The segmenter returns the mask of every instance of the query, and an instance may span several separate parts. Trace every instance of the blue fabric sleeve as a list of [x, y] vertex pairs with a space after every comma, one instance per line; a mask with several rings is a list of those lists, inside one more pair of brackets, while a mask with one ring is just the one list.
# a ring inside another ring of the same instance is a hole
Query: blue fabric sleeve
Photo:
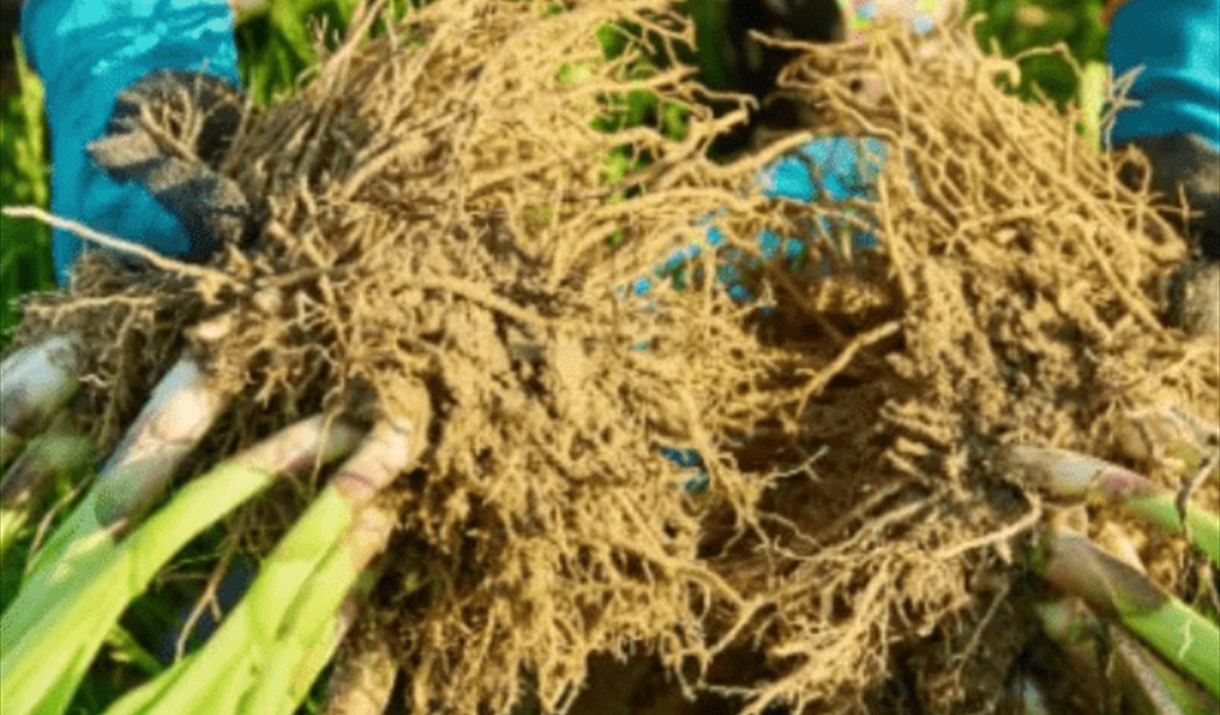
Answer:
[[1220, 151], [1220, 3], [1216, 0], [1129, 0], [1116, 11], [1111, 22], [1108, 39], [1108, 59], [1117, 76], [1142, 65], [1143, 69], [1128, 96], [1142, 103], [1139, 107], [1127, 109], [1119, 114], [1112, 135], [1112, 143], [1119, 144], [1145, 136], [1195, 134], [1211, 142], [1214, 148]]
[[[51, 202], [53, 213], [173, 256], [199, 258], [187, 254], [191, 243], [184, 227], [138, 183], [117, 183], [91, 163], [85, 151], [87, 144], [102, 135], [120, 90], [152, 71], [164, 69], [207, 71], [237, 85], [240, 81], [232, 18], [227, 0], [28, 0], [22, 14], [22, 40], [32, 64], [44, 81], [51, 140], [52, 168]], [[58, 283], [65, 284], [70, 267], [82, 249], [81, 241], [66, 231], [53, 232], [53, 258]]]

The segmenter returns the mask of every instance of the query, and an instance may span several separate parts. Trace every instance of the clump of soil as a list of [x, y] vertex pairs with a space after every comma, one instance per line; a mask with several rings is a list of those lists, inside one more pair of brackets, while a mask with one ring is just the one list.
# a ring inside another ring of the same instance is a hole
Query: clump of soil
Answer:
[[[102, 427], [120, 423], [180, 345], [204, 355], [220, 386], [241, 395], [206, 451], [213, 460], [319, 408], [359, 415], [432, 416], [417, 469], [395, 484], [402, 526], [372, 606], [382, 636], [394, 643], [417, 712], [505, 712], [530, 689], [545, 712], [564, 711], [579, 696], [592, 656], [652, 653], [686, 694], [721, 693], [752, 715], [780, 702], [797, 711], [897, 710], [904, 699], [936, 712], [995, 703], [1025, 632], [1009, 599], [1025, 539], [1044, 517], [1042, 503], [996, 464], [1000, 446], [1025, 441], [1117, 457], [1111, 436], [1130, 411], [1172, 403], [1203, 417], [1218, 411], [1217, 347], [1161, 327], [1160, 281], [1187, 250], [1144, 193], [1121, 185], [1115, 158], [1099, 156], [1078, 138], [1072, 117], [1004, 95], [999, 80], [1017, 81], [1015, 64], [979, 54], [966, 32], [945, 29], [920, 40], [897, 28], [881, 28], [861, 47], [812, 48], [782, 79], [811, 104], [819, 134], [882, 138], [889, 149], [873, 197], [842, 203], [770, 200], [756, 189], [759, 169], [810, 137], [790, 137], [726, 166], [705, 157], [711, 140], [733, 120], [714, 117], [688, 67], [643, 73], [643, 56], [694, 43], [692, 26], [657, 1], [579, 2], [548, 18], [533, 3], [437, 2], [376, 39], [365, 39], [370, 14], [295, 100], [251, 119], [230, 152], [225, 171], [266, 205], [267, 223], [255, 245], [219, 255], [202, 275], [86, 267], [70, 296], [31, 306], [30, 334], [86, 324], [101, 348], [93, 403]], [[680, 142], [647, 124], [608, 135], [590, 122], [621, 107], [628, 89], [644, 89], [689, 111], [689, 130]], [[691, 244], [705, 244], [676, 281], [656, 277], [647, 296], [627, 288]], [[607, 61], [594, 34], [613, 20], [629, 22], [627, 50]], [[293, 492], [249, 507], [285, 523], [308, 495]], [[738, 302], [713, 277], [730, 260], [758, 300]], [[765, 227], [787, 238], [803, 265], [763, 253], [756, 238]], [[624, 145], [646, 164], [608, 186], [608, 156]], [[662, 457], [661, 448], [697, 450], [707, 489], [691, 489], [694, 472]], [[205, 318], [225, 327], [190, 339], [181, 326]], [[852, 249], [852, 232], [872, 231], [880, 246]], [[706, 248], [709, 221], [725, 238], [721, 249]], [[748, 672], [731, 666], [743, 652], [757, 653]]]

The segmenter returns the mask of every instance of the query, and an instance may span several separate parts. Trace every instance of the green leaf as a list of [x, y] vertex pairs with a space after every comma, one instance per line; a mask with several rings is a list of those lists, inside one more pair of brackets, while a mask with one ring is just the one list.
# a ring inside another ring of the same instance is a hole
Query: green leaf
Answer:
[[149, 676], [156, 676], [165, 671], [164, 666], [136, 640], [128, 630], [117, 624], [106, 637], [104, 642], [113, 649], [112, 657], [115, 661], [132, 664]]
[[323, 460], [332, 459], [349, 450], [357, 434], [346, 428], [326, 431], [321, 416], [285, 429], [267, 442], [225, 463], [185, 486], [171, 501], [119, 544], [113, 532], [97, 529], [91, 494], [57, 533], [66, 529], [70, 537], [58, 540], [63, 549], [41, 569], [37, 564], [14, 602], [0, 618], [0, 701], [12, 715], [57, 715], [63, 712], [105, 638], [129, 603], [143, 592], [157, 572], [189, 541], [247, 499], [269, 486], [276, 476], [268, 467], [245, 465], [244, 460], [277, 469], [318, 452], [318, 434], [325, 444]]
[[[43, 86], [28, 64], [20, 42], [12, 37], [15, 47], [15, 65], [19, 91], [4, 98], [0, 113], [0, 204], [47, 206], [49, 196], [46, 135], [43, 108]], [[54, 281], [50, 247], [50, 230], [41, 223], [0, 217], [0, 233], [3, 252], [0, 256], [0, 349], [7, 345], [12, 331], [21, 319], [14, 302], [23, 294], [53, 289]]]

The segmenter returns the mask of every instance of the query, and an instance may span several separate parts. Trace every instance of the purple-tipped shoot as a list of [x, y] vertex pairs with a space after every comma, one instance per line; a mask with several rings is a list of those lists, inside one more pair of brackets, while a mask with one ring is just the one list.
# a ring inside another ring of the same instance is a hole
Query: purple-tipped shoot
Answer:
[[[1157, 485], [1146, 477], [1106, 461], [1064, 450], [1027, 446], [1017, 446], [1009, 449], [1007, 457], [1010, 466], [1021, 471], [1033, 480], [1036, 486], [1060, 498], [1084, 498], [1104, 502], [1120, 504], [1129, 511], [1146, 519], [1167, 534], [1183, 533], [1183, 520], [1174, 493]], [[1185, 521], [1192, 544], [1211, 559], [1214, 564], [1220, 565], [1220, 515], [1209, 512], [1193, 504], [1186, 504]]]
[[151, 397], [99, 475], [95, 489], [95, 515], [100, 526], [107, 527], [139, 517], [163, 494], [179, 465], [196, 447], [228, 404], [231, 396], [220, 391], [194, 360], [185, 357], [179, 361], [156, 386]]
[[[1220, 708], [1216, 701], [1119, 628], [1100, 620], [1079, 597], [1067, 596], [1034, 605], [1034, 610], [1042, 625], [1042, 630], [1069, 658], [1077, 680], [1077, 691], [1089, 692], [1099, 700], [1105, 693], [1100, 686], [1103, 677], [1120, 690], [1127, 701], [1136, 704], [1135, 712], [1166, 713], [1181, 713], [1185, 715], [1214, 715]], [[1103, 664], [1113, 665], [1102, 672]], [[1109, 661], [1101, 653], [1109, 653]]]
[[1048, 583], [1062, 591], [1082, 598], [1095, 613], [1116, 620], [1157, 652], [1161, 657], [1202, 685], [1212, 698], [1220, 698], [1220, 632], [1214, 624], [1177, 599], [1161, 591], [1136, 569], [1101, 550], [1085, 537], [1069, 531], [1050, 530], [1043, 539], [1041, 573]]

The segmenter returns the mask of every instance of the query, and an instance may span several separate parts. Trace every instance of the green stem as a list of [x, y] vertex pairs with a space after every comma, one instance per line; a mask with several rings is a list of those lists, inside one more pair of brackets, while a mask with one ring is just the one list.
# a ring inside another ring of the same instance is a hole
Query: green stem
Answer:
[[299, 702], [337, 645], [335, 620], [339, 607], [371, 559], [383, 548], [394, 519], [369, 504], [376, 493], [411, 464], [419, 448], [410, 429], [384, 423], [377, 425], [260, 567], [259, 577], [206, 646], [153, 681], [123, 697], [105, 715], [152, 715], [277, 713], [286, 702]]
[[1079, 81], [1079, 104], [1082, 117], [1082, 133], [1086, 143], [1099, 153], [1104, 149], [1101, 125], [1106, 97], [1106, 86], [1108, 78], [1107, 64], [1100, 62], [1090, 62], [1085, 65]]
[[234, 457], [183, 488], [174, 499], [120, 543], [113, 531], [103, 530], [71, 543], [71, 549], [55, 564], [30, 574], [17, 598], [0, 619], [0, 698], [6, 712], [57, 715], [63, 712], [110, 629], [128, 604], [142, 593], [159, 569], [185, 544], [237, 506], [270, 485], [280, 472], [298, 469], [338, 457], [352, 448], [360, 433], [344, 424], [330, 425], [320, 416], [287, 428], [265, 442]]
[[1116, 618], [1129, 630], [1169, 662], [1201, 684], [1213, 698], [1220, 698], [1220, 629], [1179, 600], [1160, 590], [1138, 571], [1097, 548], [1087, 538], [1071, 532], [1054, 530], [1047, 533], [1043, 545], [1045, 556], [1042, 575], [1052, 585], [1082, 598], [1098, 613]]
[[[1147, 520], [1166, 533], [1176, 535], [1183, 534], [1183, 521], [1173, 493], [1157, 485], [1146, 477], [1106, 461], [1064, 450], [1019, 445], [1009, 448], [1006, 458], [1009, 466], [1025, 474], [1039, 488], [1061, 498], [1087, 498], [1120, 505]], [[1191, 543], [1210, 558], [1214, 564], [1220, 565], [1220, 515], [1209, 512], [1193, 504], [1186, 504], [1185, 513]]]
[[96, 480], [91, 490], [33, 559], [28, 570], [32, 576], [51, 569], [59, 569], [70, 550], [80, 557], [82, 550], [77, 544], [105, 530], [131, 528], [138, 517], [162, 495], [179, 464], [195, 447], [227, 403], [227, 396], [214, 389], [205, 373], [190, 359], [182, 359], [157, 385], [152, 396]]

